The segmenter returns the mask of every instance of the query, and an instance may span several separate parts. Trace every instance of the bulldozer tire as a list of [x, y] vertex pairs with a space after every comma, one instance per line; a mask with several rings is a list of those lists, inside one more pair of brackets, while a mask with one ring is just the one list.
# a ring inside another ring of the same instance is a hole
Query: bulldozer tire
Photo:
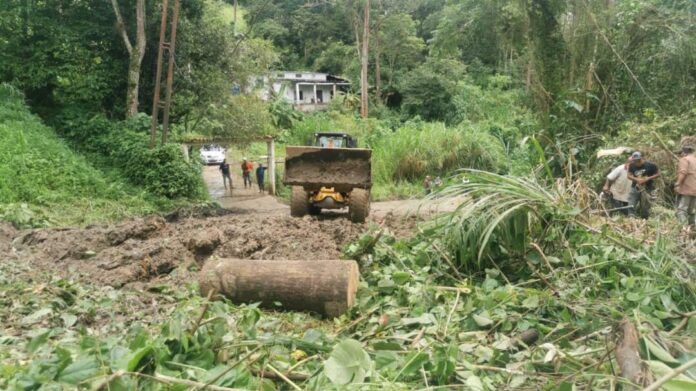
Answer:
[[353, 189], [349, 196], [349, 217], [352, 222], [357, 223], [363, 223], [369, 214], [370, 202], [370, 194], [369, 190], [361, 189]]
[[302, 217], [306, 215], [310, 212], [310, 207], [307, 193], [302, 186], [293, 186], [292, 190], [290, 207], [291, 211], [291, 216], [296, 217]]
[[320, 215], [321, 213], [321, 208], [311, 204], [311, 202], [308, 206], [308, 214], [313, 216]]

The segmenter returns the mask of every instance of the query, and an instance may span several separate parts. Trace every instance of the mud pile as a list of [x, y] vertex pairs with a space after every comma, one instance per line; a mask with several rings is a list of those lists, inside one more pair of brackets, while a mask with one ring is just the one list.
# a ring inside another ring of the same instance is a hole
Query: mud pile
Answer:
[[[34, 269], [81, 281], [118, 287], [139, 282], [163, 282], [180, 283], [196, 278], [192, 275], [211, 257], [253, 259], [282, 259], [315, 260], [340, 258], [343, 247], [368, 229], [367, 224], [353, 224], [341, 216], [309, 217], [298, 219], [287, 216], [268, 216], [248, 214], [229, 214], [224, 216], [204, 217], [171, 216], [167, 219], [157, 216], [127, 221], [118, 225], [77, 228], [44, 229], [17, 231], [9, 228], [0, 230], [1, 259], [26, 263]], [[390, 220], [387, 225], [397, 224]]]

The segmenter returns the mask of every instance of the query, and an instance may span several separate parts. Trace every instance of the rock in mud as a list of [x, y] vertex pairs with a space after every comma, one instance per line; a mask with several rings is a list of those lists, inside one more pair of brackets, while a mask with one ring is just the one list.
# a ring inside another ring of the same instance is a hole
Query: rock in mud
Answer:
[[127, 240], [132, 238], [139, 239], [145, 239], [154, 233], [160, 230], [166, 226], [166, 222], [165, 219], [159, 216], [150, 216], [143, 220], [139, 219], [122, 224], [112, 231], [108, 232], [107, 237], [111, 245], [114, 246], [119, 245]]
[[223, 241], [223, 233], [218, 229], [214, 227], [211, 227], [198, 232], [186, 241], [186, 247], [195, 254], [197, 258], [210, 256], [214, 251]]

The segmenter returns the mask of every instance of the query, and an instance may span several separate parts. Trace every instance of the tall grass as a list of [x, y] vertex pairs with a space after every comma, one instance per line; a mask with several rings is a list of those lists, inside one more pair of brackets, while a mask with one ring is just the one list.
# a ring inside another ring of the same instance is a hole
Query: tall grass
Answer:
[[497, 172], [504, 171], [506, 167], [506, 158], [503, 147], [499, 140], [490, 134], [458, 128], [449, 128], [440, 123], [411, 122], [404, 125], [392, 133], [384, 135], [374, 142], [375, 157], [373, 161], [373, 171], [375, 180], [379, 183], [388, 183], [405, 181], [412, 182], [420, 180], [427, 175], [436, 175], [443, 176], [463, 168], [473, 168]]

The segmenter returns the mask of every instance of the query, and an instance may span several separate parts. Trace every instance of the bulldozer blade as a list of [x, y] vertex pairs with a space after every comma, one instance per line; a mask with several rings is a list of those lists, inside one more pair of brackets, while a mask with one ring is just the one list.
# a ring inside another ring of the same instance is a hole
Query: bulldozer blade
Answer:
[[287, 185], [302, 186], [307, 190], [318, 190], [322, 187], [334, 187], [336, 191], [347, 192], [355, 188], [369, 189], [372, 183], [371, 178], [371, 150], [367, 149], [347, 148], [330, 148], [295, 146], [288, 146], [286, 150], [285, 170], [283, 183]]

